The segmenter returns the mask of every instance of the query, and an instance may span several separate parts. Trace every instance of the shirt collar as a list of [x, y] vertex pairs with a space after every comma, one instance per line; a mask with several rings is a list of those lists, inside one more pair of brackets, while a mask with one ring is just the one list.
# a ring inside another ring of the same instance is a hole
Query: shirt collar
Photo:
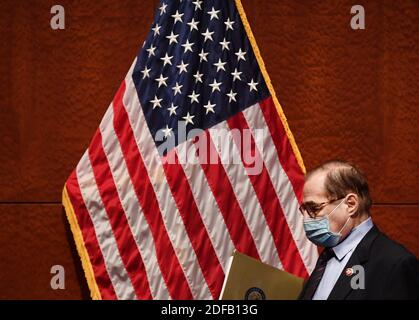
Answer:
[[373, 222], [370, 216], [369, 218], [353, 229], [347, 237], [340, 243], [332, 248], [338, 260], [342, 260], [349, 252], [355, 248], [368, 232], [373, 226]]

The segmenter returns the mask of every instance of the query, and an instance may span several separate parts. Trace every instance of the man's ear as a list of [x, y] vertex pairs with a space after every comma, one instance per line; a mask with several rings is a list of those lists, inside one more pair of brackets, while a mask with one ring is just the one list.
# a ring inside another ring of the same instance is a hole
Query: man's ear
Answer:
[[357, 212], [360, 204], [358, 195], [354, 193], [349, 193], [346, 198], [346, 202], [348, 209], [349, 215], [352, 216], [356, 215]]

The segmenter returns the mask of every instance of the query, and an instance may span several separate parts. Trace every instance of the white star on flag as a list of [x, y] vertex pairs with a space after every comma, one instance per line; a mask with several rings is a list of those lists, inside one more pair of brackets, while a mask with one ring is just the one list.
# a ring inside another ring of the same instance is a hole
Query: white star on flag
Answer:
[[197, 27], [199, 23], [199, 21], [195, 21], [193, 17], [192, 20], [186, 24], [190, 26], [190, 31], [195, 30], [193, 29], [198, 30], [198, 27]]
[[212, 34], [215, 32], [210, 32], [208, 28], [205, 30], [207, 31], [201, 34], [204, 36], [204, 42], [208, 40], [209, 40], [213, 41]]
[[235, 68], [234, 72], [230, 74], [233, 75], [233, 82], [236, 80], [241, 80], [240, 76], [242, 73], [243, 72], [238, 72], [237, 68]]
[[190, 64], [186, 64], [182, 61], [181, 60], [181, 64], [180, 64], [176, 67], [179, 68], [179, 74], [181, 74], [183, 72], [187, 72], [187, 66]]
[[192, 49], [192, 45], [193, 47], [194, 43], [190, 43], [188, 39], [186, 42], [187, 43], [180, 45], [185, 48], [184, 52], [186, 53], [188, 51], [192, 51], [190, 52], [194, 51]]
[[217, 63], [214, 63], [214, 64], [217, 68], [217, 72], [222, 69], [222, 70], [226, 71], [224, 67], [224, 66], [226, 63], [227, 62], [222, 62], [221, 59], [220, 57]]
[[171, 136], [172, 134], [172, 128], [169, 128], [167, 124], [165, 129], [162, 129], [162, 130], [164, 134], [165, 139], [167, 136]]
[[232, 89], [231, 90], [230, 92], [226, 94], [229, 98], [229, 102], [233, 101], [232, 100], [236, 102], [236, 98], [234, 97], [238, 94], [236, 93], [234, 93]]
[[176, 12], [176, 13], [171, 16], [176, 20], [174, 20], [174, 24], [178, 23], [176, 22], [181, 22], [181, 23], [183, 22], [181, 17], [185, 14], [181, 13], [183, 14], [180, 14], [177, 9]]
[[226, 30], [230, 30], [229, 29], [233, 30], [233, 27], [234, 21], [230, 21], [230, 18], [228, 18], [224, 23], [226, 26]]
[[208, 85], [212, 88], [212, 92], [216, 91], [220, 91], [220, 88], [221, 82], [217, 82], [215, 78], [213, 82], [214, 83], [212, 83]]
[[161, 108], [161, 104], [160, 103], [163, 99], [156, 98], [158, 97], [156, 95], [155, 98], [149, 102], [153, 103], [153, 110], [157, 107]]
[[162, 85], [167, 86], [166, 79], [167, 81], [168, 77], [163, 77], [162, 73], [160, 76], [160, 77], [155, 79], [155, 81], [159, 82], [158, 83], [158, 87], [160, 87]]
[[189, 122], [190, 123], [193, 125], [195, 123], [191, 120], [195, 117], [194, 115], [190, 115], [190, 114], [188, 111], [187, 114], [185, 117], [181, 117], [186, 121], [186, 126]]
[[147, 68], [147, 66], [145, 66], [145, 68], [140, 72], [144, 74], [143, 75], [142, 79], [145, 79], [146, 77], [149, 78], [150, 76], [149, 72], [151, 71], [151, 68]]
[[201, 52], [198, 54], [200, 58], [200, 62], [202, 62], [202, 60], [209, 62], [208, 61], [206, 56], [210, 53], [207, 52], [204, 52], [204, 49], [201, 49]]
[[179, 106], [175, 106], [172, 102], [171, 104], [171, 107], [168, 108], [169, 112], [170, 112], [169, 115], [176, 115], [176, 110], [178, 107]]
[[177, 81], [176, 84], [174, 87], [171, 88], [174, 90], [174, 95], [175, 97], [178, 93], [181, 94], [181, 89], [183, 86], [184, 85], [180, 85]]
[[253, 78], [252, 77], [251, 82], [247, 83], [248, 84], [250, 88], [250, 92], [253, 90], [258, 91], [256, 87], [256, 86], [258, 83], [259, 82], [254, 82]]
[[194, 101], [198, 103], [199, 103], [198, 97], [201, 95], [194, 92], [196, 91], [193, 90], [191, 95], [189, 95], [187, 96], [191, 98], [191, 103], [195, 102]]
[[174, 34], [173, 31], [172, 31], [170, 35], [165, 37], [168, 39], [169, 39], [169, 45], [173, 43], [171, 42], [178, 43], [177, 38], [179, 36], [178, 34]]
[[164, 63], [163, 64], [164, 67], [167, 63], [168, 64], [172, 65], [171, 58], [172, 60], [173, 56], [168, 56], [167, 52], [164, 57], [160, 58]]
[[150, 47], [151, 48], [146, 49], [146, 50], [148, 53], [149, 57], [151, 56], [155, 56], [155, 54], [156, 46], [155, 48], [152, 44]]
[[223, 40], [223, 41], [220, 42], [220, 43], [222, 47], [222, 52], [224, 49], [229, 50], [229, 46], [230, 42], [226, 41], [225, 37]]
[[161, 7], [159, 8], [160, 12], [160, 16], [164, 13], [166, 13], [167, 4], [163, 3]]
[[205, 106], [204, 104], [204, 108], [206, 109], [206, 114], [208, 114], [210, 112], [215, 113], [214, 108], [216, 106], [215, 104], [211, 104], [211, 103], [209, 100], [208, 102]]
[[161, 25], [160, 27], [157, 23], [152, 29], [154, 33], [154, 37], [157, 33], [158, 34], [160, 35], [160, 31]]
[[193, 76], [194, 77], [196, 82], [202, 82], [200, 83], [204, 82], [202, 80], [203, 73], [199, 73], [199, 69]]
[[198, 0], [193, 2], [192, 2], [195, 6], [195, 10], [199, 9], [202, 10], [202, 9], [201, 5], [203, 1]]
[[219, 14], [220, 10], [215, 10], [213, 6], [212, 9], [212, 10], [207, 12], [210, 16], [210, 20], [212, 20], [214, 18], [219, 19], [218, 16], [218, 12]]
[[246, 58], [243, 56], [247, 53], [245, 51], [244, 53], [241, 49], [241, 47], [238, 52], [235, 53], [236, 56], [237, 54], [238, 59], [237, 57], [237, 61], [243, 60], [246, 61]]

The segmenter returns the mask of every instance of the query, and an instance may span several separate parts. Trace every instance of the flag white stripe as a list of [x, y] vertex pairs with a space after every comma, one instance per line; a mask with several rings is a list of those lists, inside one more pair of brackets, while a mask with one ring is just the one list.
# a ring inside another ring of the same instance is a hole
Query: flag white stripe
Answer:
[[[209, 130], [211, 138], [218, 152], [238, 202], [243, 212], [244, 216], [256, 245], [260, 257], [262, 262], [269, 264], [278, 268], [282, 268], [282, 264], [279, 257], [271, 231], [269, 228], [261, 206], [242, 162], [238, 163], [226, 163], [228, 159], [240, 159], [240, 154], [234, 141], [227, 122], [221, 122]], [[220, 134], [220, 130], [223, 134], [223, 144], [217, 136]], [[224, 145], [226, 142], [230, 144], [229, 148]]]
[[119, 299], [136, 299], [136, 295], [130, 279], [121, 258], [108, 216], [98, 190], [87, 149], [77, 166], [76, 170], [77, 178], [83, 199], [92, 221], [100, 248], [104, 257], [106, 268], [116, 294]]
[[118, 192], [120, 202], [126, 216], [129, 227], [134, 238], [144, 264], [146, 273], [152, 296], [155, 299], [171, 299], [163, 278], [161, 272], [157, 259], [156, 249], [153, 237], [143, 213], [133, 186], [120, 145], [113, 126], [113, 106], [111, 104], [101, 122], [99, 127], [102, 135], [103, 148], [109, 164], [115, 185]]
[[141, 107], [134, 84], [130, 75], [126, 76], [126, 89], [123, 100], [135, 138], [137, 145], [147, 170], [152, 185], [157, 198], [166, 230], [172, 244], [189, 285], [192, 293], [195, 299], [212, 299], [212, 295], [205, 280], [195, 252], [193, 248], [179, 212], [168, 184], [156, 146], [150, 132]]
[[187, 178], [197, 206], [206, 229], [221, 265], [221, 266], [225, 273], [226, 263], [232, 254], [235, 247], [232, 241], [223, 217], [216, 200], [208, 183], [197, 156], [195, 152], [196, 148], [191, 139], [177, 146], [176, 150], [178, 154], [187, 153], [186, 161], [185, 163], [181, 163]]
[[294, 240], [301, 255], [307, 270], [311, 273], [317, 260], [318, 256], [316, 248], [306, 237], [303, 227], [303, 219], [298, 208], [299, 204], [293, 188], [286, 173], [282, 167], [275, 147], [263, 114], [259, 104], [256, 104], [243, 111], [243, 113], [250, 129], [255, 133], [255, 129], [261, 129], [265, 130], [264, 134], [262, 139], [257, 139], [255, 135], [255, 143], [258, 150], [264, 150], [260, 153], [265, 165], [284, 213], [285, 217]]

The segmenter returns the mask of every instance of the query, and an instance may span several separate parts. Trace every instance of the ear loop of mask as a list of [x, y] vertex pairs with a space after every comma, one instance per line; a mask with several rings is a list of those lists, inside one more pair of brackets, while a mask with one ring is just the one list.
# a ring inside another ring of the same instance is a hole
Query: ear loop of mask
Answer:
[[[339, 205], [334, 208], [327, 216], [328, 219], [329, 217], [329, 216], [333, 214], [336, 209], [346, 200], [344, 198], [339, 204]], [[342, 230], [344, 229], [348, 222], [350, 218], [349, 216], [348, 218], [343, 226], [337, 234], [337, 235], [341, 235]]]
[[338, 233], [340, 236], [343, 229], [344, 229], [348, 222], [350, 218], [349, 216], [345, 223], [343, 227], [342, 227]]

